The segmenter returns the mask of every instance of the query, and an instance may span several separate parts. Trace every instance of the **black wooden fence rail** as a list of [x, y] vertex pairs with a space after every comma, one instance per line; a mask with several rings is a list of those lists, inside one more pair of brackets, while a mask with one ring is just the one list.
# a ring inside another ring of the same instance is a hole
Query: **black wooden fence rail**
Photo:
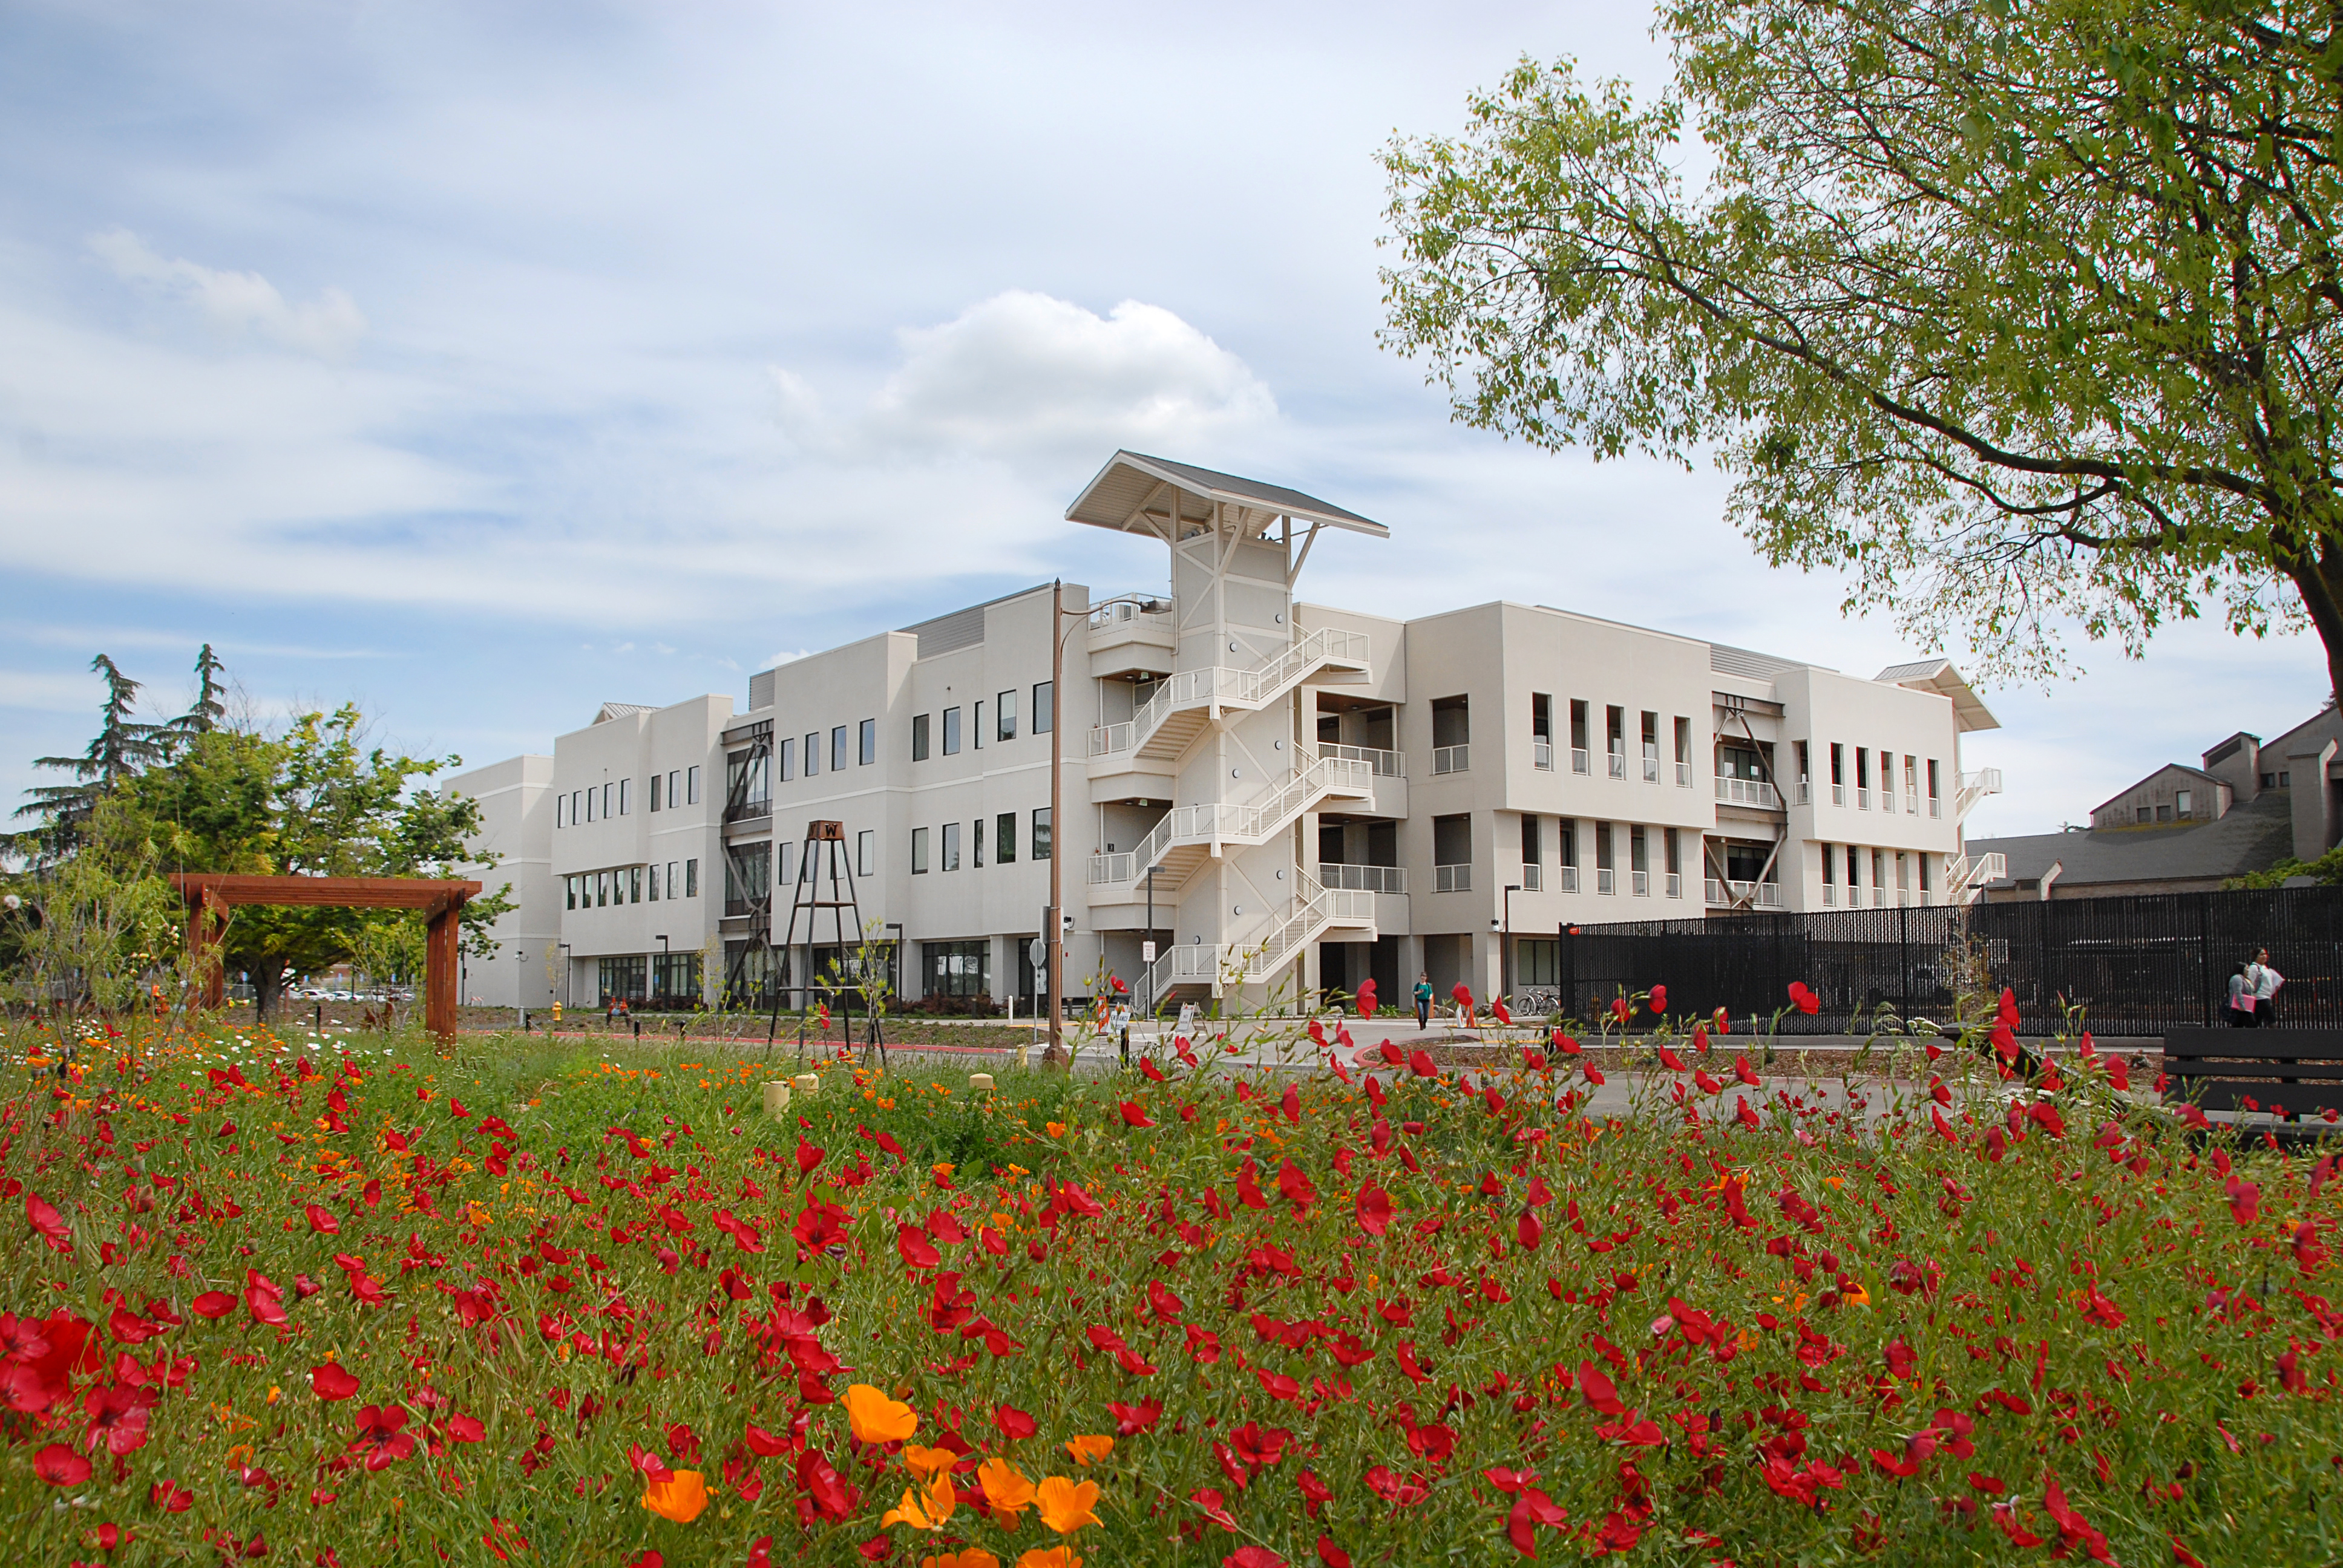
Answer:
[[2343, 888], [2309, 888], [1838, 910], [1562, 927], [1558, 984], [1564, 1012], [1584, 1020], [1603, 1012], [1615, 997], [1665, 983], [1670, 1013], [1730, 1009], [1736, 1030], [1787, 1006], [1788, 986], [1802, 981], [1822, 999], [1817, 1014], [1785, 1013], [1784, 1033], [1860, 1032], [1883, 1003], [1906, 1018], [1948, 1019], [1966, 965], [1980, 962], [1993, 987], [2014, 990], [2027, 1034], [2060, 1028], [2067, 1005], [2081, 1008], [2084, 1026], [2106, 1037], [2160, 1035], [2173, 1029], [2225, 1024], [2228, 975], [2264, 947], [2287, 983], [2278, 998], [2278, 1022], [2288, 1028], [2343, 1029]]

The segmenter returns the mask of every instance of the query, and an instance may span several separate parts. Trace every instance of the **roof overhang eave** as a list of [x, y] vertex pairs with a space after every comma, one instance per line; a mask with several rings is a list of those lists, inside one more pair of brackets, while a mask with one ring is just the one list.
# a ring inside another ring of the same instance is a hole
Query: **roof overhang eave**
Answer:
[[1100, 491], [1118, 468], [1128, 468], [1158, 482], [1216, 503], [1231, 504], [1318, 526], [1327, 526], [1383, 538], [1391, 538], [1388, 527], [1357, 517], [1319, 511], [1201, 484], [1129, 452], [1118, 452], [1092, 478], [1064, 514], [1070, 521], [1129, 532], [1154, 531], [1140, 522], [1135, 514], [1116, 515], [1112, 509], [1094, 504]]

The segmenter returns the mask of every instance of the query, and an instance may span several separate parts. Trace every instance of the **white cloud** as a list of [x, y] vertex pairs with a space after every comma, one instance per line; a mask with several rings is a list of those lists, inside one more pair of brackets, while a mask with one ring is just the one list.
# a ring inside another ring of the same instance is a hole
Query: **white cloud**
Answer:
[[848, 461], [888, 460], [906, 455], [995, 458], [1015, 463], [1103, 453], [1117, 447], [1196, 450], [1265, 427], [1278, 417], [1275, 397], [1241, 358], [1167, 308], [1127, 299], [1102, 317], [1080, 305], [1037, 292], [1013, 289], [988, 297], [940, 326], [900, 329], [900, 361], [860, 416], [840, 427], [828, 427], [813, 389], [791, 370], [773, 368], [783, 427], [804, 449], [827, 449]]
[[196, 307], [223, 336], [236, 337], [251, 332], [283, 347], [329, 360], [345, 357], [367, 331], [367, 322], [352, 299], [339, 288], [326, 287], [313, 302], [289, 303], [274, 284], [257, 273], [218, 270], [185, 259], [166, 258], [128, 230], [117, 226], [89, 236], [88, 247], [123, 280], [146, 290], [182, 298]]

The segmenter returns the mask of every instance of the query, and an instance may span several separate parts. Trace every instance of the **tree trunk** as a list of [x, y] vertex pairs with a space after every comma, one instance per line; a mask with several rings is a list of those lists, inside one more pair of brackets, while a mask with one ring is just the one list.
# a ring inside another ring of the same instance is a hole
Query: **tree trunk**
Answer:
[[2330, 689], [2343, 704], [2343, 545], [2323, 543], [2297, 556], [2297, 564], [2289, 573], [2313, 626], [2322, 640], [2329, 671]]
[[240, 966], [250, 975], [255, 995], [256, 1020], [265, 1022], [271, 1021], [277, 1017], [278, 1001], [282, 992], [283, 966], [266, 958], [245, 960]]

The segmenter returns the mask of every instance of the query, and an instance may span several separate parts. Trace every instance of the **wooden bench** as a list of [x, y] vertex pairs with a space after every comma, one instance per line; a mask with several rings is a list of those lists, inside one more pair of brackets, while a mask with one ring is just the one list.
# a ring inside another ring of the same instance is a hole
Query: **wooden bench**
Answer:
[[2327, 1111], [2343, 1112], [2343, 1030], [2268, 1029], [2197, 1028], [2175, 1030], [2163, 1036], [2167, 1101], [2194, 1101], [2203, 1111], [2262, 1112], [2343, 1131], [2343, 1125], [2327, 1122]]

